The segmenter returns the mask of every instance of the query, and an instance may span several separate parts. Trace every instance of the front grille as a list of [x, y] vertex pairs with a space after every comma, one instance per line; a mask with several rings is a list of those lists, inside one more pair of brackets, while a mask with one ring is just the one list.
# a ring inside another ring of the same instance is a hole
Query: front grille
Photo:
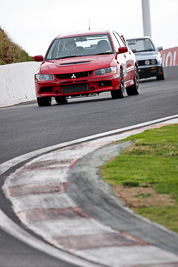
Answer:
[[87, 77], [91, 75], [92, 71], [86, 71], [84, 72], [69, 73], [65, 74], [55, 74], [55, 77], [58, 79], [71, 79], [80, 78]]
[[86, 83], [82, 84], [78, 84], [66, 85], [62, 85], [61, 87], [61, 91], [63, 94], [67, 94], [76, 93], [85, 92], [89, 90], [88, 88], [88, 84]]

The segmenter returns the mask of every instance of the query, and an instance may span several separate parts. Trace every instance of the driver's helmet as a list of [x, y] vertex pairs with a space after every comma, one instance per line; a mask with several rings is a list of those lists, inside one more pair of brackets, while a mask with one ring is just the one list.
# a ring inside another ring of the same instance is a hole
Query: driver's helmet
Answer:
[[65, 45], [65, 49], [68, 51], [72, 51], [76, 48], [76, 44], [74, 40], [72, 39], [70, 39], [66, 41]]

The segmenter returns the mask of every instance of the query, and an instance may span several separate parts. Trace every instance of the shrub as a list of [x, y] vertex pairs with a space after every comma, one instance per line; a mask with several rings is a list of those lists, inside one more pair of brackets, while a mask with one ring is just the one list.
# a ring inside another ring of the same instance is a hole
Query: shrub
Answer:
[[28, 53], [23, 50], [20, 46], [16, 44], [12, 41], [11, 40], [2, 28], [0, 26], [0, 65], [15, 63], [20, 62], [33, 61], [33, 58], [28, 55]]

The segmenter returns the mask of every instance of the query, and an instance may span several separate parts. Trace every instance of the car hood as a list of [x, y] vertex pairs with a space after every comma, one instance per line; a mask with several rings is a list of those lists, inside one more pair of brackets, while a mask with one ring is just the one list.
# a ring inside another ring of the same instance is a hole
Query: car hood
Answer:
[[139, 52], [135, 53], [136, 58], [137, 62], [138, 60], [142, 60], [155, 59], [159, 57], [159, 53], [155, 51], [147, 51], [145, 52]]
[[112, 55], [101, 55], [89, 56], [77, 57], [61, 59], [46, 61], [43, 62], [40, 67], [40, 73], [48, 74], [48, 73], [52, 74], [69, 73], [77, 72], [90, 71], [110, 66], [111, 65], [113, 60], [115, 59], [114, 54], [110, 54]]

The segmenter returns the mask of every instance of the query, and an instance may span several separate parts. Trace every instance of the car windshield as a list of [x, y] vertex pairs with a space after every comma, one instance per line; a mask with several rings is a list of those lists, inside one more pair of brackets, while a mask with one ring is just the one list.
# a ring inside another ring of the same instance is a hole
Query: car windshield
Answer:
[[64, 58], [81, 56], [85, 56], [101, 54], [109, 54], [113, 53], [113, 49], [110, 40], [109, 36], [106, 34], [98, 34], [96, 35], [76, 36], [77, 37], [63, 38], [55, 39], [49, 49], [45, 58], [45, 60], [51, 60]]
[[128, 45], [130, 48], [134, 53], [138, 52], [149, 51], [155, 51], [155, 48], [152, 42], [149, 38], [145, 38], [141, 39], [128, 39], [127, 41]]

